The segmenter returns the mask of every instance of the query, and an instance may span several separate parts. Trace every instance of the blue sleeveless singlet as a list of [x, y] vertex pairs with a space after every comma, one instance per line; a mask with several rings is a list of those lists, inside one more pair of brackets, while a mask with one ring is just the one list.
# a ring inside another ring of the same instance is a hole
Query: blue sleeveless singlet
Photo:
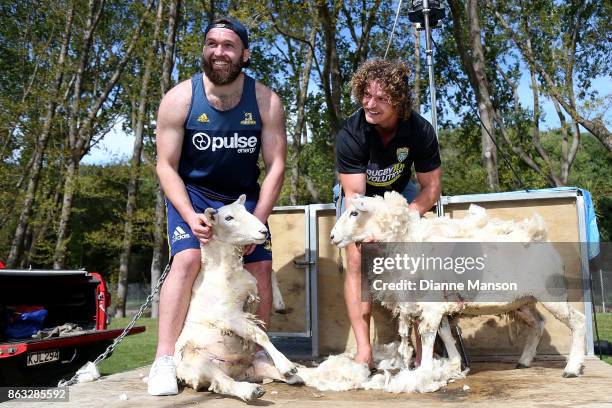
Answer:
[[258, 179], [260, 172], [257, 162], [261, 145], [261, 133], [262, 125], [256, 98], [255, 80], [245, 74], [242, 96], [238, 106], [222, 112], [210, 105], [205, 92], [202, 75], [198, 73], [192, 79], [192, 98], [189, 113], [184, 126], [185, 130], [179, 167], [179, 173], [189, 191], [192, 187], [208, 197], [225, 200], [234, 200], [241, 194], [253, 195], [259, 192]]

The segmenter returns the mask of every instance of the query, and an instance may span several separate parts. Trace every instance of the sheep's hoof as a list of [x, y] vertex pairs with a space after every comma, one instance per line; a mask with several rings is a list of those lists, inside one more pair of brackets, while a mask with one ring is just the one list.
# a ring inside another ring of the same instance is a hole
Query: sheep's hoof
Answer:
[[265, 391], [264, 387], [258, 385], [253, 391], [252, 395], [251, 396], [251, 400], [255, 399], [260, 398], [264, 395], [266, 391]]
[[524, 369], [529, 368], [529, 366], [521, 363], [517, 363], [515, 367], [517, 369]]
[[565, 370], [562, 375], [565, 378], [577, 378], [578, 376], [577, 374], [569, 372], [565, 372]]
[[282, 372], [281, 370], [281, 374], [286, 378], [297, 374], [298, 370], [296, 366], [294, 366], [289, 370]]
[[305, 383], [303, 379], [298, 375], [296, 374], [297, 375], [292, 375], [287, 378], [286, 379], [286, 383], [290, 385], [304, 385]]

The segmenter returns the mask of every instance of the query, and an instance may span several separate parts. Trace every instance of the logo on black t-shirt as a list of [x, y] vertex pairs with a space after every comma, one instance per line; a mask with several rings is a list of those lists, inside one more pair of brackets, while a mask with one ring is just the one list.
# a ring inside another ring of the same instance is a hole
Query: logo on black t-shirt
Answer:
[[396, 153], [398, 161], [401, 163], [408, 157], [409, 152], [409, 148], [407, 147], [401, 147], [396, 150]]
[[[389, 186], [400, 178], [406, 166], [404, 163], [396, 163], [382, 169], [368, 168], [366, 171], [367, 176], [366, 179], [367, 184], [374, 186], [384, 187]], [[369, 164], [370, 167], [373, 164]]]

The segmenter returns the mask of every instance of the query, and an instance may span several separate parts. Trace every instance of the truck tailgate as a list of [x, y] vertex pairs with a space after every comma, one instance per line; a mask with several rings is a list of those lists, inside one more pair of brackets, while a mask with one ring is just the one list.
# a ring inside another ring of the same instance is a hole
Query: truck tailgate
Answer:
[[[108, 347], [116, 337], [122, 333], [123, 329], [113, 329], [111, 330], [90, 330], [72, 335], [42, 339], [23, 339], [0, 343], [0, 386], [29, 385], [55, 385], [63, 377], [72, 374], [88, 361], [92, 361]], [[131, 329], [128, 333], [129, 335], [145, 332], [145, 326], [139, 326]]]

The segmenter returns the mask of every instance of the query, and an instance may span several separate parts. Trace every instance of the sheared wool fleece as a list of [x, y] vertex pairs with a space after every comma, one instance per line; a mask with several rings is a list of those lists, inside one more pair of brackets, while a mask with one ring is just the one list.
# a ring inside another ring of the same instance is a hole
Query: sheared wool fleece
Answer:
[[373, 355], [376, 366], [381, 373], [370, 377], [370, 372], [366, 364], [355, 363], [352, 358], [355, 353], [346, 353], [330, 356], [316, 368], [298, 367], [298, 375], [304, 380], [306, 385], [316, 388], [321, 391], [344, 391], [357, 389], [374, 390], [381, 390], [394, 393], [432, 392], [437, 390], [449, 383], [461, 378], [465, 378], [468, 370], [462, 371], [456, 368], [447, 358], [434, 359], [434, 370], [410, 369], [404, 366], [401, 357], [398, 352], [399, 342], [395, 342], [382, 346], [376, 346]]

